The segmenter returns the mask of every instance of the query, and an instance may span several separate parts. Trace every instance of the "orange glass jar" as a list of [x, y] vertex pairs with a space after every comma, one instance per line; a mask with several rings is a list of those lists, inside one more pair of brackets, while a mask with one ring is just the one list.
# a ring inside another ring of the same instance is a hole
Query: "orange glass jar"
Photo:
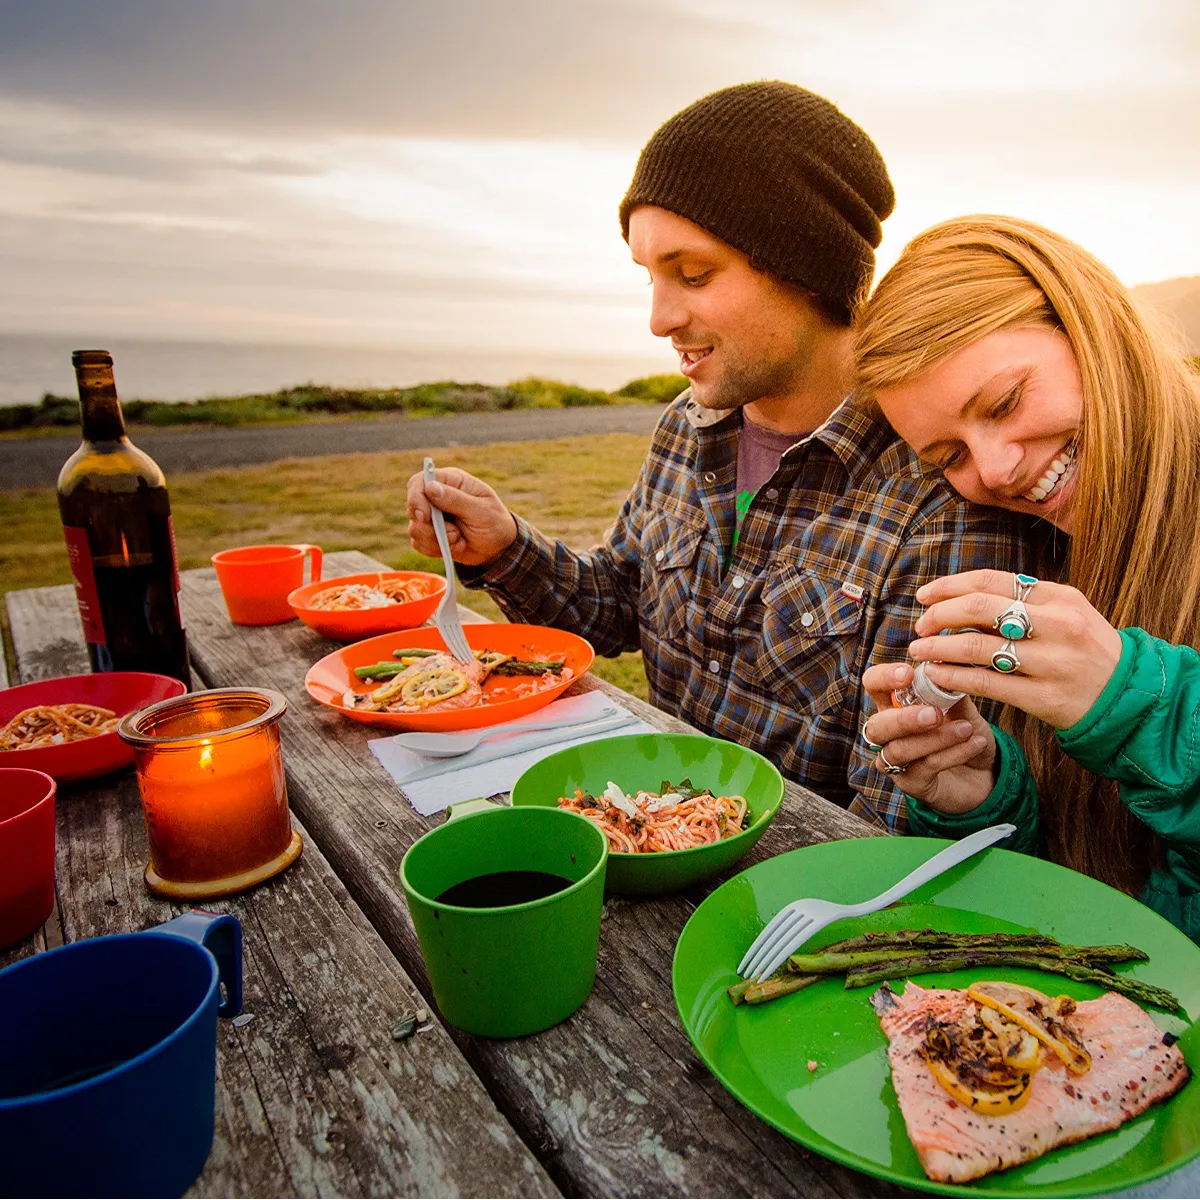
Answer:
[[289, 866], [301, 852], [301, 838], [291, 828], [278, 723], [286, 708], [286, 699], [276, 691], [242, 688], [201, 691], [163, 701], [126, 716], [119, 725], [120, 737], [135, 747], [138, 779], [150, 846], [150, 860], [145, 873], [146, 884], [155, 894], [187, 900], [231, 895], [263, 881]]

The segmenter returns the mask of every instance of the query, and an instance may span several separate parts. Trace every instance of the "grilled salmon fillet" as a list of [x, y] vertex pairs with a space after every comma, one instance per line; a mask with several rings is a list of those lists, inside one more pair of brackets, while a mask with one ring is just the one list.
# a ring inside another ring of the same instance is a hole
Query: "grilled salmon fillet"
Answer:
[[1089, 1072], [1072, 1076], [1058, 1060], [1050, 1062], [1035, 1074], [1025, 1106], [1003, 1116], [983, 1116], [953, 1099], [934, 1077], [920, 1052], [930, 1020], [956, 1022], [974, 1005], [964, 990], [924, 989], [910, 982], [900, 996], [882, 988], [873, 1000], [887, 1038], [893, 1083], [911, 1140], [927, 1176], [939, 1182], [962, 1183], [1036, 1158], [1052, 1149], [1116, 1128], [1183, 1087], [1190, 1073], [1177, 1046], [1163, 1044], [1163, 1032], [1141, 1008], [1124, 996], [1110, 992], [1095, 1000], [1079, 1002], [1072, 1020], [1093, 1060]]
[[[343, 696], [344, 706], [365, 711], [386, 711], [396, 713], [418, 713], [422, 714], [453, 711], [475, 706], [482, 697], [482, 684], [487, 672], [484, 666], [477, 660], [461, 663], [448, 653], [437, 653], [420, 659], [392, 678], [369, 693], [356, 693], [353, 688], [347, 689]], [[450, 669], [464, 675], [468, 682], [465, 690], [438, 702], [425, 705], [409, 705], [404, 703], [400, 694], [404, 684], [417, 675], [440, 669]], [[390, 696], [391, 700], [379, 701], [380, 693]]]

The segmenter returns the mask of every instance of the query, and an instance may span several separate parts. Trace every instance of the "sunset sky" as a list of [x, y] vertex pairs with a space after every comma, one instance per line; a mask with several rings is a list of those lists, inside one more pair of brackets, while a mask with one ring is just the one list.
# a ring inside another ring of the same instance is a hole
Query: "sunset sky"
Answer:
[[1005, 0], [429, 0], [5, 0], [0, 7], [0, 331], [408, 346], [544, 348], [587, 354], [652, 352], [644, 274], [630, 263], [615, 214], [641, 145], [664, 118], [707, 91], [746, 79], [785, 78], [826, 95], [873, 136], [888, 162], [899, 198], [879, 258], [885, 268], [910, 236], [938, 219], [970, 211], [1005, 211], [1042, 221], [1085, 244], [1131, 284], [1200, 273], [1200, 5], [1193, 0]]

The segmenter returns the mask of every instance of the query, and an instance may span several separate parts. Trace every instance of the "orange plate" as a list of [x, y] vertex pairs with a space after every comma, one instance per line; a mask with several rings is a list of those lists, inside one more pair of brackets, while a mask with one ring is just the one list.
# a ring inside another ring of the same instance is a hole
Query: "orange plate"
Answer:
[[561, 660], [573, 670], [572, 678], [531, 694], [523, 694], [521, 677], [493, 678], [484, 684], [484, 697], [476, 707], [424, 714], [351, 711], [340, 701], [348, 686], [365, 693], [377, 685], [354, 676], [354, 668], [393, 659], [393, 650], [409, 648], [446, 649], [445, 642], [435, 627], [388, 634], [348, 646], [323, 658], [308, 670], [305, 681], [308, 694], [320, 703], [358, 722], [399, 730], [439, 732], [484, 727], [530, 714], [556, 698], [589, 669], [595, 656], [590, 643], [575, 634], [547, 627], [521, 624], [469, 624], [462, 627], [471, 649], [499, 651], [525, 660]]
[[[333, 640], [354, 641], [398, 630], [412, 629], [421, 625], [433, 614], [446, 588], [445, 577], [429, 572], [415, 571], [385, 571], [344, 576], [316, 581], [293, 590], [286, 598], [295, 615], [317, 632]], [[309, 602], [317, 593], [330, 587], [360, 583], [374, 586], [387, 580], [420, 581], [427, 583], [427, 594], [419, 599], [379, 608], [345, 611], [331, 611], [309, 607]]]

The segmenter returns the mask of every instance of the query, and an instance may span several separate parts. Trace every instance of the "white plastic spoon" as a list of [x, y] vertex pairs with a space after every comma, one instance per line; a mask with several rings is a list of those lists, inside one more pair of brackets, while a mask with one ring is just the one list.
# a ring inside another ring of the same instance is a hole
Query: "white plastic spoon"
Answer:
[[618, 711], [614, 706], [583, 717], [567, 718], [490, 727], [456, 734], [416, 733], [394, 735], [392, 741], [401, 747], [429, 757], [445, 758], [466, 754], [488, 739], [507, 734], [520, 734], [525, 732], [563, 728], [592, 723], [607, 717], [617, 715]]

